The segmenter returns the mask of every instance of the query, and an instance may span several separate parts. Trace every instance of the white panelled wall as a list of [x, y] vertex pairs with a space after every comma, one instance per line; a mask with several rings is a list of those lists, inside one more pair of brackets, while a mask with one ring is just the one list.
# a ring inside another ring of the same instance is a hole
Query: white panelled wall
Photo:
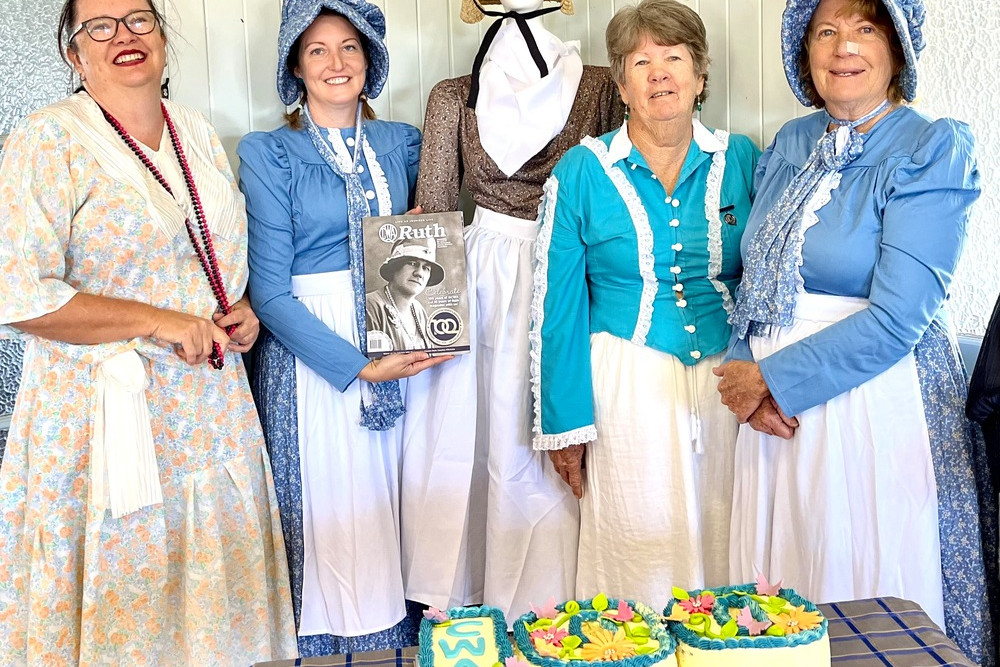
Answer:
[[[167, 11], [174, 30], [171, 88], [173, 98], [204, 110], [215, 124], [230, 150], [245, 132], [278, 126], [283, 109], [275, 92], [276, 45], [280, 14], [279, 0], [173, 0]], [[705, 124], [747, 134], [759, 143], [769, 140], [784, 121], [803, 110], [790, 93], [780, 70], [780, 16], [785, 0], [685, 0], [705, 19], [711, 50], [710, 97], [701, 116]], [[460, 0], [374, 0], [385, 11], [391, 64], [387, 88], [372, 105], [380, 116], [421, 126], [426, 100], [432, 86], [442, 79], [467, 74], [490, 18], [470, 26], [459, 19]], [[584, 63], [607, 65], [604, 30], [613, 13], [633, 0], [577, 0], [575, 14], [554, 13], [542, 18], [547, 28], [562, 39], [580, 41]]]
[[[934, 116], [949, 115], [971, 123], [978, 139], [985, 192], [975, 211], [968, 247], [956, 284], [953, 308], [960, 331], [981, 335], [1000, 287], [1000, 224], [1000, 203], [995, 184], [1000, 172], [1000, 109], [992, 93], [1000, 88], [1000, 3], [994, 0], [925, 0], [930, 18], [925, 33], [929, 44], [921, 62], [919, 107]], [[166, 8], [173, 30], [170, 77], [172, 98], [203, 110], [216, 126], [234, 163], [236, 142], [248, 131], [272, 129], [280, 124], [283, 110], [275, 90], [276, 49], [280, 12], [280, 0], [168, 0]], [[759, 145], [766, 146], [786, 119], [809, 112], [795, 101], [785, 82], [780, 60], [780, 17], [785, 0], [683, 0], [703, 16], [708, 32], [712, 62], [709, 80], [710, 95], [701, 116], [707, 125], [750, 135]], [[470, 26], [459, 19], [460, 0], [374, 0], [386, 14], [391, 67], [387, 88], [372, 104], [380, 117], [421, 125], [427, 96], [436, 81], [468, 73], [482, 35], [492, 18]], [[584, 63], [607, 65], [603, 31], [614, 12], [633, 0], [575, 0], [576, 12], [571, 17], [558, 12], [543, 18], [546, 27], [564, 40], [580, 40]], [[956, 47], [970, 52], [956, 58]]]

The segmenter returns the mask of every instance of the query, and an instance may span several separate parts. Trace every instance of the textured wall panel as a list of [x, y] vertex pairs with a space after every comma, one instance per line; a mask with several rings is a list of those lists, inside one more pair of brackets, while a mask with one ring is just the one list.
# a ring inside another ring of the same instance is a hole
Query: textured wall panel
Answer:
[[0, 0], [0, 87], [0, 135], [8, 133], [18, 120], [33, 110], [59, 99], [69, 93], [71, 85], [69, 71], [60, 59], [55, 35], [58, 15], [62, 4], [61, 0]]
[[1000, 287], [1000, 192], [1000, 108], [997, 97], [1000, 79], [1000, 4], [994, 0], [928, 0], [930, 18], [926, 32], [928, 47], [921, 60], [918, 83], [918, 108], [933, 116], [950, 116], [969, 122], [976, 138], [983, 193], [974, 210], [964, 255], [955, 280], [951, 309], [957, 327], [962, 333], [980, 334], [984, 332]]

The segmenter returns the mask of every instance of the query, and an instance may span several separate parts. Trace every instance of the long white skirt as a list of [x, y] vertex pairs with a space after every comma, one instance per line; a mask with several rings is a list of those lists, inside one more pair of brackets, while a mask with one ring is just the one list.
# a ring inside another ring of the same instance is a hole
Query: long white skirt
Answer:
[[476, 314], [471, 353], [412, 378], [407, 394], [406, 447], [403, 464], [403, 543], [408, 597], [437, 606], [483, 603], [502, 609], [511, 621], [551, 595], [563, 600], [573, 596], [579, 520], [577, 502], [543, 453], [533, 451], [531, 444], [531, 398], [529, 376], [528, 331], [537, 223], [479, 209], [465, 235], [470, 287], [470, 312]]
[[[323, 634], [354, 636], [385, 630], [402, 620], [405, 614], [399, 544], [399, 468], [401, 441], [398, 427], [384, 432], [371, 431], [360, 425], [360, 392], [368, 390], [367, 383], [357, 380], [341, 393], [300, 361], [296, 360], [297, 407], [302, 495], [304, 553], [300, 636]], [[292, 293], [317, 317], [344, 339], [358, 345], [353, 292], [349, 271], [292, 276]]]
[[[912, 353], [879, 376], [797, 416], [800, 424], [791, 441], [756, 432], [747, 425], [741, 426], [737, 448], [732, 534], [732, 581], [752, 581], [760, 571], [818, 603], [881, 596], [895, 596], [916, 601], [942, 629], [944, 623], [936, 485], [916, 365]], [[868, 306], [864, 299], [800, 293], [793, 325], [776, 329], [770, 337], [751, 337], [751, 349], [758, 360]]]
[[590, 337], [597, 440], [586, 448], [586, 490], [581, 504], [581, 529], [577, 587], [578, 597], [589, 597], [599, 592], [639, 600], [661, 609], [672, 598], [671, 586], [689, 589], [727, 585], [734, 449], [739, 423], [720, 401], [712, 368], [722, 362], [722, 354], [704, 358], [695, 366], [685, 366], [674, 356], [601, 332]]

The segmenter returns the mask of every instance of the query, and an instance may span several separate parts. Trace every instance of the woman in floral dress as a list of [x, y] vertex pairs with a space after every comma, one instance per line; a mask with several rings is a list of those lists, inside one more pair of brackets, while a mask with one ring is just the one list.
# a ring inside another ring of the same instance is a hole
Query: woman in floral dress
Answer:
[[224, 152], [213, 129], [193, 110], [159, 99], [166, 40], [158, 10], [132, 0], [67, 0], [58, 30], [67, 58], [84, 83], [81, 92], [28, 116], [11, 134], [0, 170], [0, 334], [26, 336], [23, 376], [0, 480], [0, 665], [239, 665], [296, 654], [285, 555], [268, 461], [240, 356], [257, 338], [258, 321], [242, 296], [247, 278], [245, 212]]

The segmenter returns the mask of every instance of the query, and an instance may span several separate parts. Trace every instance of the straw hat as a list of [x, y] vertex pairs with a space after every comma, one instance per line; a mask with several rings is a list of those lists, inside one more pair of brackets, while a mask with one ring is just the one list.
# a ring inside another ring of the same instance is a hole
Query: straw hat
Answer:
[[[484, 15], [472, 0], [462, 0], [460, 16], [463, 21], [470, 24], [478, 22], [484, 18]], [[562, 13], [569, 14], [574, 14], [573, 0], [544, 0], [547, 2], [560, 2]], [[489, 5], [500, 5], [502, 0], [478, 0], [479, 4], [484, 6]]]

